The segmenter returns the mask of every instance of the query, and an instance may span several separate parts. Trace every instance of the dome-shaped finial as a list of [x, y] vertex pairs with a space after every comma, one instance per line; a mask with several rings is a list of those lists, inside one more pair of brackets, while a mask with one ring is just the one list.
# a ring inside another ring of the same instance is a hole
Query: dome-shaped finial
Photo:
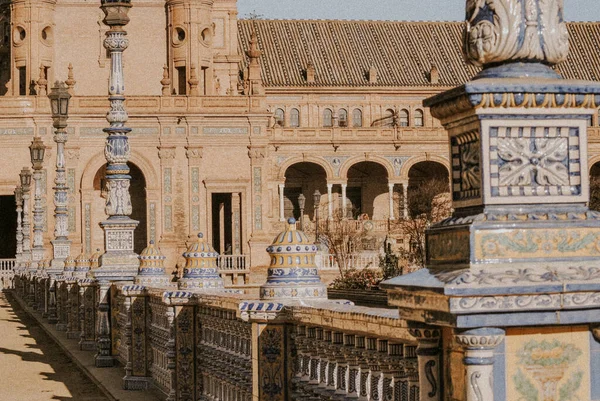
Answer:
[[178, 282], [179, 289], [219, 289], [224, 287], [224, 283], [218, 272], [217, 260], [219, 255], [204, 238], [203, 232], [198, 233], [198, 240], [190, 245], [187, 250], [183, 255], [186, 261], [184, 268], [183, 276]]
[[270, 256], [271, 262], [268, 272], [267, 282], [260, 287], [260, 299], [267, 299], [280, 298], [287, 299], [323, 299], [327, 298], [326, 286], [320, 280], [318, 269], [315, 263], [315, 256], [318, 250], [316, 245], [308, 238], [304, 232], [296, 229], [296, 219], [292, 217], [287, 220], [288, 224], [284, 231], [277, 235], [270, 246], [266, 249]]

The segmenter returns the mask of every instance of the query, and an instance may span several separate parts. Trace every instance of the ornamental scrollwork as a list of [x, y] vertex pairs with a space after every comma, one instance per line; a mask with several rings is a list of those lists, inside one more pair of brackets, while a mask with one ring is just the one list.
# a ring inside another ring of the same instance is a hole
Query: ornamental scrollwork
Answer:
[[466, 55], [470, 62], [478, 66], [482, 66], [509, 61], [534, 61], [549, 64], [557, 64], [566, 59], [569, 48], [569, 37], [563, 14], [563, 0], [467, 0], [467, 25], [464, 37]]

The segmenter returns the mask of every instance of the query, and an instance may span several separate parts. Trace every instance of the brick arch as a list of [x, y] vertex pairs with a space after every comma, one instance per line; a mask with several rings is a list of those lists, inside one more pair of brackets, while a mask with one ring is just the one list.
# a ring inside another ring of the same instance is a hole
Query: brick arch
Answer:
[[419, 156], [413, 157], [406, 161], [402, 166], [400, 174], [401, 181], [409, 181], [409, 172], [412, 167], [417, 164], [421, 162], [436, 162], [444, 166], [448, 171], [449, 177], [452, 177], [449, 161], [443, 157], [432, 155], [428, 156], [422, 155], [424, 156]]
[[335, 177], [335, 175], [332, 168], [326, 160], [322, 158], [309, 156], [305, 157], [301, 156], [299, 157], [294, 157], [285, 161], [281, 166], [279, 172], [278, 177], [278, 181], [282, 183], [285, 182], [285, 174], [288, 168], [295, 164], [302, 163], [313, 163], [318, 165], [324, 169], [326, 176], [327, 181], [332, 181]]
[[392, 165], [389, 160], [378, 156], [371, 156], [367, 157], [363, 155], [355, 157], [349, 159], [344, 162], [340, 169], [340, 178], [347, 180], [347, 176], [349, 171], [351, 167], [359, 163], [364, 162], [372, 162], [380, 165], [386, 170], [388, 177], [388, 181], [394, 181], [396, 176]]
[[595, 156], [588, 159], [588, 172], [591, 172], [591, 170], [595, 164], [600, 163], [600, 155], [596, 156]]
[[[133, 150], [130, 158], [130, 162], [136, 165], [141, 171], [146, 181], [146, 190], [156, 190], [160, 189], [160, 182], [159, 177], [152, 163], [145, 157], [141, 154]], [[95, 175], [102, 166], [107, 163], [104, 153], [97, 153], [85, 165], [81, 179], [80, 186], [81, 190], [92, 189]]]

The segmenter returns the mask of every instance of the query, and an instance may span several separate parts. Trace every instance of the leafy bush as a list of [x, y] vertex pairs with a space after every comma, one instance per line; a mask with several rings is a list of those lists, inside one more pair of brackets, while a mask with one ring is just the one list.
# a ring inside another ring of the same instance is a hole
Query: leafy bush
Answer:
[[355, 289], [362, 290], [371, 289], [377, 287], [384, 277], [380, 270], [370, 269], [361, 269], [363, 270], [349, 269], [343, 277], [336, 278], [330, 285], [331, 289], [350, 290]]

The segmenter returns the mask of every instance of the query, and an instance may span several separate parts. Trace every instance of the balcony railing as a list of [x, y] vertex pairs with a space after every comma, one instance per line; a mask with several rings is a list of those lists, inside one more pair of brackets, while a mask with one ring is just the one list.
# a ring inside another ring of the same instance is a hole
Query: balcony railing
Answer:
[[[349, 264], [347, 268], [355, 269], [359, 270], [369, 268], [378, 268], [379, 264], [379, 253], [356, 253], [348, 256], [348, 260]], [[334, 254], [317, 254], [316, 258], [317, 260], [317, 266], [322, 270], [339, 270], [339, 264]]]
[[221, 273], [224, 273], [236, 271], [249, 271], [249, 266], [247, 263], [247, 255], [220, 255], [217, 261], [218, 268]]

